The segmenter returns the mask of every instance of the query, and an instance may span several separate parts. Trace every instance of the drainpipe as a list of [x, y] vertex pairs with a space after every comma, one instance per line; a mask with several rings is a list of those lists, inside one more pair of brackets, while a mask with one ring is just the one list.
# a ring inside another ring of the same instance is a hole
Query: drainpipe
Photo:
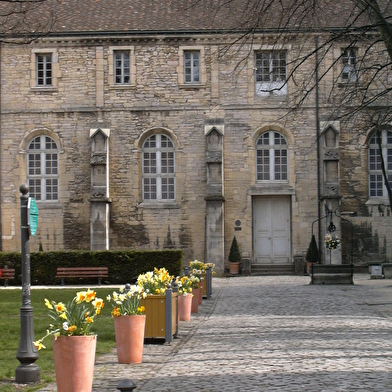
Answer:
[[317, 192], [318, 214], [318, 250], [319, 254], [318, 260], [321, 264], [321, 236], [322, 234], [320, 221], [321, 217], [321, 188], [320, 190], [321, 185], [320, 157], [320, 133], [319, 110], [319, 90], [318, 59], [318, 38], [316, 35], [315, 40], [315, 74], [316, 82], [315, 80], [316, 106], [316, 132], [317, 154]]

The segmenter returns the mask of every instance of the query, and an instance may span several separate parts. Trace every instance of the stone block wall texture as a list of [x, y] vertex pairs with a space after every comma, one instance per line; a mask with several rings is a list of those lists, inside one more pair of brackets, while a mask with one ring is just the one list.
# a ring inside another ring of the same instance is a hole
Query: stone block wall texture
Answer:
[[[1, 91], [2, 113], [1, 136], [1, 192], [2, 246], [4, 251], [19, 250], [20, 244], [19, 185], [26, 182], [26, 147], [33, 136], [41, 132], [57, 138], [59, 149], [59, 201], [55, 203], [39, 203], [39, 225], [37, 233], [30, 241], [30, 251], [37, 251], [41, 241], [44, 250], [71, 249], [90, 249], [90, 237], [91, 141], [89, 137], [90, 128], [102, 126], [110, 128], [109, 149], [110, 226], [109, 241], [111, 249], [145, 249], [180, 248], [184, 250], [184, 263], [194, 259], [205, 260], [206, 204], [207, 189], [206, 146], [204, 123], [206, 119], [224, 118], [223, 155], [223, 171], [225, 263], [233, 235], [237, 237], [243, 255], [252, 259], [253, 238], [252, 215], [252, 197], [265, 195], [265, 186], [256, 182], [256, 140], [264, 130], [274, 129], [282, 133], [288, 142], [289, 180], [291, 203], [291, 257], [305, 254], [310, 241], [312, 223], [317, 217], [317, 169], [315, 108], [312, 99], [301, 109], [289, 111], [287, 107], [296, 87], [289, 82], [287, 97], [260, 98], [254, 95], [253, 58], [247, 58], [245, 68], [233, 73], [237, 60], [247, 52], [246, 46], [235, 57], [222, 62], [217, 53], [221, 47], [218, 41], [207, 38], [192, 40], [148, 39], [117, 42], [109, 39], [95, 40], [42, 40], [26, 45], [3, 45], [1, 53]], [[340, 153], [341, 212], [349, 212], [357, 232], [355, 241], [357, 262], [366, 261], [360, 249], [369, 247], [368, 257], [390, 256], [388, 246], [392, 240], [387, 208], [384, 217], [368, 208], [366, 135], [354, 132], [348, 124], [341, 126], [339, 135]], [[142, 143], [151, 134], [160, 130], [171, 136], [175, 146], [176, 202], [150, 203], [143, 202], [141, 185]], [[109, 47], [129, 45], [133, 47], [135, 59], [135, 85], [128, 88], [115, 88], [108, 80], [108, 58], [111, 54]], [[178, 86], [179, 48], [185, 46], [195, 45], [204, 47], [205, 79], [200, 87]], [[59, 57], [55, 68], [57, 88], [45, 91], [30, 87], [32, 50], [54, 48]], [[293, 52], [303, 46], [293, 38], [290, 44]], [[306, 77], [312, 65], [305, 65], [298, 70]], [[236, 220], [241, 220], [241, 231], [234, 230]], [[327, 78], [322, 86], [327, 90], [332, 80]], [[347, 253], [347, 245], [342, 245], [343, 252]], [[327, 91], [323, 90], [321, 95], [327, 97]]]

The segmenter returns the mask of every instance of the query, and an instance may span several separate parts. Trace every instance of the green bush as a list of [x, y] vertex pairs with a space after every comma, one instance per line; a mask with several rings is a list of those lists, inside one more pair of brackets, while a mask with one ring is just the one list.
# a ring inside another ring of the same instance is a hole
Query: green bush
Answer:
[[318, 249], [316, 241], [315, 236], [313, 235], [307, 251], [306, 257], [306, 261], [311, 262], [317, 262], [318, 260]]
[[[154, 267], [167, 269], [171, 275], [177, 276], [181, 275], [183, 260], [183, 251], [179, 250], [129, 251], [111, 251], [75, 251], [35, 252], [30, 254], [30, 263], [31, 275], [30, 280], [32, 285], [57, 285], [61, 283], [61, 279], [55, 279], [57, 267], [90, 267], [103, 266], [108, 267], [109, 276], [101, 283], [112, 284], [117, 284], [134, 283], [139, 274], [153, 270]], [[11, 285], [21, 285], [22, 276], [21, 267], [21, 254], [17, 252], [10, 253], [6, 252], [0, 252], [0, 268], [6, 267], [15, 269], [15, 279], [8, 282]], [[75, 279], [66, 279], [65, 284], [97, 284], [97, 278], [82, 279]]]
[[241, 255], [236, 238], [234, 235], [230, 249], [229, 256], [228, 258], [229, 262], [240, 262], [241, 260]]

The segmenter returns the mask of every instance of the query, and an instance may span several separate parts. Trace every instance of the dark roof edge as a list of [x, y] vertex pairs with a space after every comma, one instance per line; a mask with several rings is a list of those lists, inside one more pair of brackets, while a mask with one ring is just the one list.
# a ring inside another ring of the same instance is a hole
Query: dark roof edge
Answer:
[[315, 28], [299, 29], [300, 28], [286, 29], [260, 29], [251, 31], [243, 30], [234, 30], [230, 29], [220, 30], [213, 29], [197, 30], [147, 30], [109, 31], [92, 31], [58, 32], [23, 34], [16, 34], [12, 35], [4, 34], [0, 34], [0, 40], [8, 39], [31, 38], [35, 39], [44, 37], [51, 38], [49, 37], [56, 38], [63, 37], [67, 38], [76, 37], [118, 37], [141, 36], [139, 37], [156, 36], [174, 37], [183, 36], [208, 35], [217, 35], [228, 34], [232, 35], [263, 34], [271, 34], [284, 33], [288, 34], [299, 33], [334, 33], [349, 32], [354, 33], [359, 31], [363, 31], [363, 28], [357, 29], [349, 29], [345, 27], [329, 27], [313, 29]]

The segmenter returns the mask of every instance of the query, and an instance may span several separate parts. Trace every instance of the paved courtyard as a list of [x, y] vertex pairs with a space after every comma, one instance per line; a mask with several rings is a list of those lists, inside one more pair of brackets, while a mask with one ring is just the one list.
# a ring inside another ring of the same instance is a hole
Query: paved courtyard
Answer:
[[[190, 322], [180, 322], [179, 335], [171, 344], [144, 344], [143, 364], [118, 365], [115, 352], [97, 358], [95, 369], [93, 391], [118, 391], [117, 386], [122, 379], [131, 379], [136, 385], [135, 392], [182, 391], [228, 392], [233, 391], [313, 391], [317, 392], [376, 391], [392, 391], [392, 280], [371, 280], [368, 274], [354, 275], [354, 286], [310, 286], [310, 277], [286, 276], [213, 278], [213, 293], [210, 299], [204, 299], [197, 314], [193, 314]], [[40, 391], [57, 391], [54, 384]]]

